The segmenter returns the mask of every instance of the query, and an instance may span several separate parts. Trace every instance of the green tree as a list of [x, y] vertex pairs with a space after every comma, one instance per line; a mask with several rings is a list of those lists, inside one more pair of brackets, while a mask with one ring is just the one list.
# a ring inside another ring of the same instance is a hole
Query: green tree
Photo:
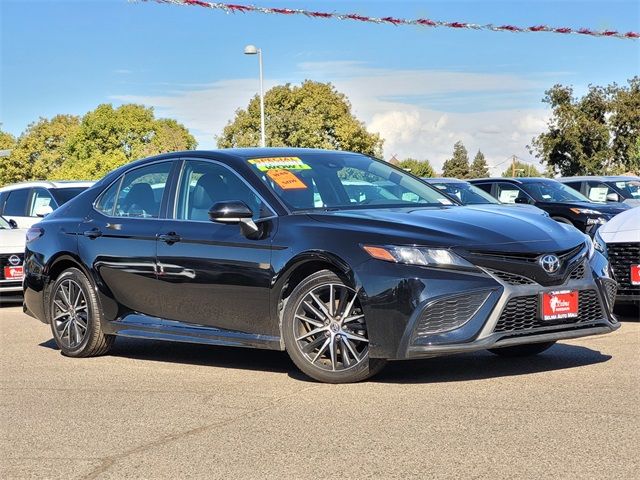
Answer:
[[30, 124], [18, 139], [9, 157], [3, 163], [3, 167], [0, 171], [0, 184], [4, 184], [33, 179], [47, 179], [53, 171], [60, 167], [67, 159], [67, 152], [66, 148], [68, 140], [76, 133], [79, 127], [79, 118], [71, 115], [57, 115], [50, 120], [43, 117]]
[[572, 87], [557, 85], [546, 91], [543, 101], [552, 108], [552, 116], [548, 123], [548, 130], [533, 139], [530, 151], [538, 156], [551, 172], [567, 176], [584, 174], [588, 175], [626, 171], [640, 171], [640, 156], [636, 147], [637, 140], [640, 135], [640, 77], [634, 77], [628, 81], [628, 86], [621, 87], [614, 83], [606, 87], [590, 86], [586, 94], [580, 98], [574, 97]]
[[482, 178], [489, 177], [489, 169], [483, 153], [479, 149], [475, 156], [473, 161], [470, 166], [469, 174], [469, 178]]
[[[371, 155], [381, 156], [383, 142], [378, 135], [367, 131], [363, 123], [352, 114], [350, 103], [345, 95], [337, 91], [332, 84], [307, 80], [297, 87], [289, 84], [274, 87], [265, 93], [265, 122], [267, 145], [272, 147], [281, 146], [334, 149], [358, 152]], [[238, 109], [233, 120], [229, 122], [217, 140], [219, 148], [255, 146], [259, 144], [260, 134], [260, 114], [259, 97], [255, 96], [246, 109]]]
[[444, 162], [443, 167], [443, 171], [442, 173], [444, 177], [450, 177], [462, 179], [469, 178], [470, 169], [468, 154], [461, 140], [455, 143], [452, 157]]
[[517, 160], [515, 162], [515, 167], [514, 169], [513, 164], [509, 164], [508, 168], [503, 171], [501, 177], [514, 177], [513, 172], [515, 169], [515, 177], [539, 177], [543, 175], [533, 164]]
[[419, 160], [411, 158], [408, 158], [398, 163], [398, 167], [407, 170], [412, 174], [419, 177], [435, 177], [435, 172], [428, 160]]
[[194, 138], [185, 127], [174, 120], [166, 119], [155, 119], [153, 109], [141, 105], [127, 104], [115, 108], [109, 104], [102, 104], [84, 116], [75, 135], [69, 139], [67, 147], [69, 158], [63, 165], [52, 174], [52, 178], [79, 179], [98, 179], [111, 170], [136, 159], [171, 151], [194, 149], [197, 144]]
[[16, 138], [11, 134], [0, 129], [0, 150], [4, 150], [11, 149], [15, 146], [16, 142]]

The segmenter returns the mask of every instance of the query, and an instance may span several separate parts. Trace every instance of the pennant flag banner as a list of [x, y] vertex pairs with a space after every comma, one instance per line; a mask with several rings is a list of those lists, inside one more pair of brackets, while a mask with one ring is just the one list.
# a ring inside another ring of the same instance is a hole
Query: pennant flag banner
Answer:
[[426, 18], [411, 19], [399, 18], [391, 16], [381, 17], [372, 17], [352, 13], [348, 14], [297, 9], [260, 7], [251, 5], [246, 5], [211, 2], [199, 0], [133, 0], [141, 1], [172, 4], [188, 6], [196, 6], [210, 9], [221, 10], [227, 13], [256, 13], [282, 15], [302, 15], [310, 18], [325, 19], [331, 19], [401, 26], [441, 27], [455, 29], [483, 30], [487, 31], [520, 33], [529, 32], [545, 32], [559, 34], [569, 34], [622, 39], [640, 39], [640, 33], [632, 31], [624, 32], [613, 30], [598, 30], [586, 28], [552, 27], [545, 25], [523, 26], [491, 24], [479, 24], [463, 22], [449, 22], [437, 21]]

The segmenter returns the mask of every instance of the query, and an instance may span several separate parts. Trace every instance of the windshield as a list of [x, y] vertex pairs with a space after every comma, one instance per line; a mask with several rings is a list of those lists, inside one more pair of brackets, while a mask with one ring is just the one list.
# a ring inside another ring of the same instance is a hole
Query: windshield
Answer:
[[633, 198], [634, 199], [640, 199], [640, 180], [628, 180], [624, 181], [616, 181], [611, 183], [615, 185], [617, 189], [621, 192], [623, 197], [627, 199]]
[[284, 157], [251, 158], [247, 160], [248, 164], [263, 182], [293, 210], [369, 208], [373, 206], [380, 207], [408, 207], [454, 205], [451, 200], [433, 188], [426, 185], [419, 180], [388, 164], [363, 155], [348, 153], [315, 153]]
[[11, 229], [11, 227], [7, 220], [3, 217], [0, 216], [0, 229]]
[[522, 188], [537, 201], [544, 202], [569, 202], [576, 201], [593, 203], [589, 199], [577, 191], [559, 182], [551, 181], [538, 181], [536, 182], [529, 182], [522, 184]]
[[448, 182], [446, 183], [430, 183], [436, 188], [459, 200], [464, 205], [491, 204], [500, 204], [500, 202], [483, 190], [475, 186], [465, 182]]
[[67, 187], [65, 188], [55, 188], [50, 190], [55, 198], [58, 205], [60, 206], [78, 195], [87, 189], [89, 187]]

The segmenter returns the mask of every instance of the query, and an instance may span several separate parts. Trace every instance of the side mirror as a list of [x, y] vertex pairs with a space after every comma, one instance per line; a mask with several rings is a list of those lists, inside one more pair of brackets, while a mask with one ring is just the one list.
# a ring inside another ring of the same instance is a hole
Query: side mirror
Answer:
[[37, 208], [34, 213], [37, 217], [44, 217], [49, 214], [53, 212], [53, 210], [51, 206], [47, 205], [42, 205]]
[[516, 204], [528, 204], [530, 203], [527, 197], [516, 197], [514, 201], [515, 201]]
[[620, 200], [620, 198], [618, 194], [614, 192], [610, 193], [609, 192], [606, 196], [606, 200], [609, 202], [619, 202]]
[[13, 229], [17, 229], [18, 227], [18, 226], [17, 222], [13, 219], [9, 219], [8, 222], [11, 228]]
[[252, 219], [253, 213], [251, 209], [242, 201], [225, 201], [223, 202], [218, 202], [212, 206], [208, 213], [209, 217], [212, 222], [228, 224], [240, 224], [243, 233], [247, 236], [254, 234], [259, 230], [257, 226]]

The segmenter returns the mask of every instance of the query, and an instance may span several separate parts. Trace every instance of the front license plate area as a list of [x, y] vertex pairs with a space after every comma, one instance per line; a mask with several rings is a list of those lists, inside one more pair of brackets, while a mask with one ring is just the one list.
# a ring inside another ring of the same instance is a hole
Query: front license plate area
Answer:
[[636, 264], [638, 265], [631, 265], [630, 278], [632, 286], [633, 285], [640, 285], [640, 264]]
[[579, 291], [564, 290], [562, 291], [546, 292], [541, 294], [541, 299], [540, 318], [544, 321], [555, 321], [575, 318], [578, 316], [579, 296]]
[[23, 266], [4, 266], [4, 278], [7, 280], [22, 280], [24, 273]]

